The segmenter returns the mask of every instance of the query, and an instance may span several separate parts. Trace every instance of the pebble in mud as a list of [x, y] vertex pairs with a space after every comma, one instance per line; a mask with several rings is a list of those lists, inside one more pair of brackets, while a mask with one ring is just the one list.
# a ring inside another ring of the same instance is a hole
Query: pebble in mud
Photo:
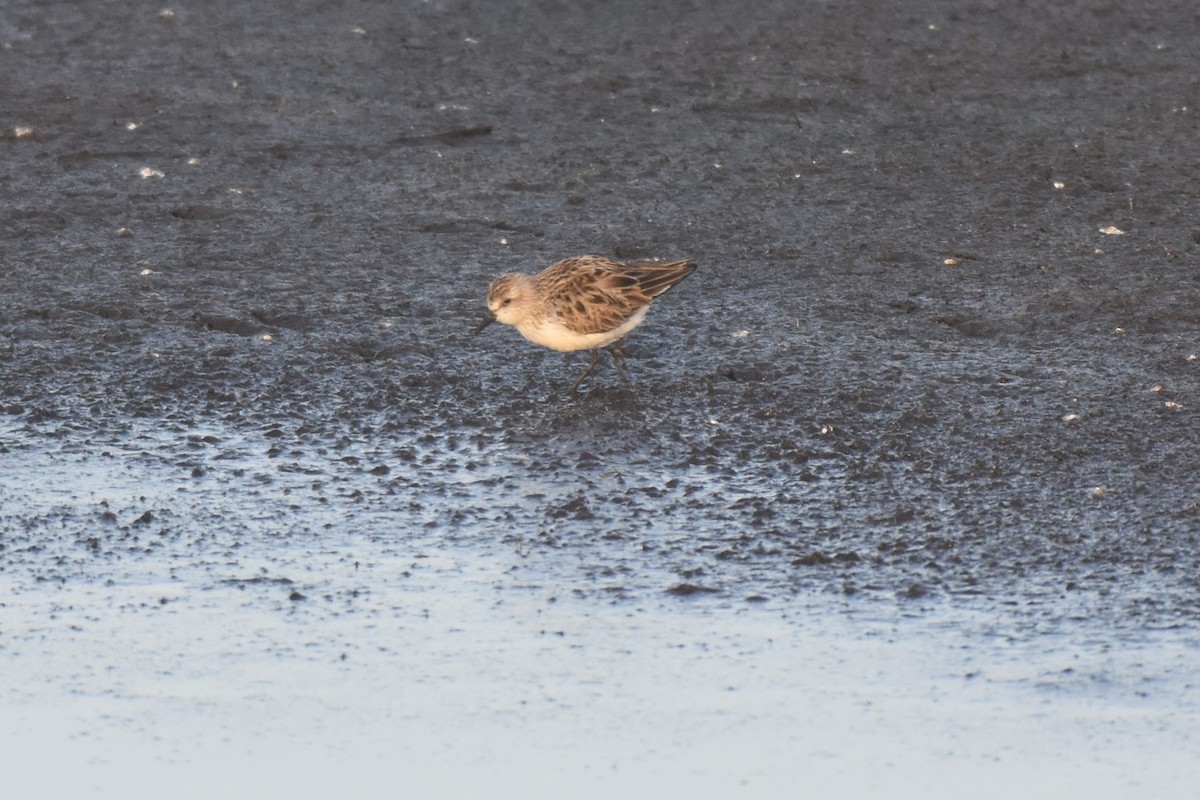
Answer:
[[665, 590], [665, 594], [681, 597], [688, 597], [696, 595], [712, 594], [721, 591], [716, 588], [685, 582], [673, 586]]

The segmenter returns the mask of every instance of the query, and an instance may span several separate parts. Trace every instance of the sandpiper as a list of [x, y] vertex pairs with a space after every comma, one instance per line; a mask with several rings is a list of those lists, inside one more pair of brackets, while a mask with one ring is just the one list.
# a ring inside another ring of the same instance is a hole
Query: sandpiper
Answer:
[[593, 350], [591, 361], [570, 389], [574, 392], [599, 361], [601, 348], [611, 345], [614, 363], [623, 371], [624, 354], [620, 347], [621, 340], [643, 320], [652, 301], [695, 271], [695, 262], [685, 260], [664, 263], [626, 264], [602, 256], [586, 255], [560, 261], [538, 274], [506, 273], [492, 281], [487, 299], [490, 314], [476, 329], [477, 334], [494, 321], [514, 326], [524, 337], [537, 344], [560, 351]]

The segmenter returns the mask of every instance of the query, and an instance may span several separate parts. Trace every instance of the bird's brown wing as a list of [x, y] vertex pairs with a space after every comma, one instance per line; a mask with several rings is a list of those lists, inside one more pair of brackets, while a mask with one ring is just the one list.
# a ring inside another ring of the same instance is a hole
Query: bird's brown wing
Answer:
[[628, 265], [600, 256], [582, 256], [559, 262], [537, 277], [549, 299], [552, 311], [567, 327], [582, 333], [601, 333], [618, 328], [654, 299], [684, 278], [695, 268], [692, 262], [684, 261], [662, 264]]
[[637, 281], [629, 277], [621, 277], [617, 270], [623, 266], [617, 262], [598, 256], [582, 256], [561, 261], [539, 275], [537, 279], [547, 296], [551, 312], [564, 325], [580, 333], [602, 333], [619, 327], [650, 301], [637, 287]]

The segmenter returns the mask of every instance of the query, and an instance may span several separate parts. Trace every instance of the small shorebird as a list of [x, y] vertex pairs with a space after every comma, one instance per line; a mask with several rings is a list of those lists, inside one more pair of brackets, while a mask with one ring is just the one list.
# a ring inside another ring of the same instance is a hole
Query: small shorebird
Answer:
[[652, 301], [693, 272], [696, 266], [693, 261], [641, 264], [624, 264], [602, 256], [586, 255], [560, 261], [539, 274], [507, 273], [495, 279], [489, 289], [487, 300], [490, 315], [476, 328], [476, 335], [494, 321], [514, 326], [527, 340], [558, 351], [593, 350], [591, 362], [571, 387], [574, 392], [599, 361], [601, 348], [611, 345], [614, 363], [623, 372], [625, 358], [619, 342], [643, 320]]

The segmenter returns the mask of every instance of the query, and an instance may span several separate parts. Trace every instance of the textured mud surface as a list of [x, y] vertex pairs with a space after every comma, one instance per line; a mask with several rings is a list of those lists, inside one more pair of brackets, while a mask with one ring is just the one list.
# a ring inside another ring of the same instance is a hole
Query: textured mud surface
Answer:
[[[286, 10], [226, 1], [193, 5], [8, 3], [0, 13], [0, 277], [0, 576], [10, 589], [0, 653], [30, 672], [61, 608], [50, 597], [100, 586], [109, 605], [149, 583], [148, 616], [194, 589], [219, 609], [237, 591], [254, 613], [307, 614], [315, 627], [349, 614], [386, 619], [397, 583], [426, 558], [502, 563], [494, 585], [543, 610], [559, 602], [636, 609], [679, 631], [700, 602], [729, 615], [818, 613], [809, 607], [951, 617], [963, 636], [1063, 636], [1103, 650], [1165, 630], [1164, 649], [1194, 648], [1200, 617], [1200, 271], [1199, 13], [1189, 2], [857, 2], [637, 4], [303, 3]], [[700, 270], [661, 300], [629, 341], [630, 381], [603, 365], [576, 396], [565, 392], [585, 361], [535, 349], [507, 328], [472, 337], [490, 278], [588, 251], [625, 258], [695, 258]], [[420, 604], [454, 603], [471, 594], [447, 571]], [[1174, 667], [1157, 698], [1175, 704], [1198, 675]], [[77, 620], [52, 652], [87, 650], [89, 625]], [[1126, 688], [1161, 679], [1124, 665], [1103, 679]], [[1195, 743], [1195, 697], [1180, 728], [1163, 723], [1176, 741]], [[124, 635], [149, 647], [133, 613]], [[206, 653], [226, 652], [215, 632]]]

